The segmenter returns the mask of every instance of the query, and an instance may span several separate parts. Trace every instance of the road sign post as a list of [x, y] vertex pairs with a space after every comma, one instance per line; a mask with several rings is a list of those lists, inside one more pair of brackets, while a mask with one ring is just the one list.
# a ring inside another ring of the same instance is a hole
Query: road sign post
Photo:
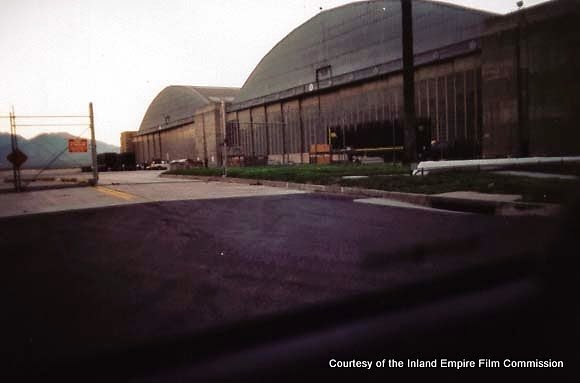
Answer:
[[16, 127], [14, 108], [12, 107], [10, 114], [11, 140], [11, 144], [12, 152], [6, 157], [8, 161], [12, 163], [13, 167], [13, 179], [15, 191], [18, 192], [22, 190], [21, 183], [21, 179], [20, 166], [27, 160], [27, 156], [23, 152], [18, 149]]
[[[14, 110], [13, 106], [8, 116], [4, 116], [0, 115], [0, 118], [9, 118], [11, 131], [11, 152], [6, 158], [13, 166], [13, 171], [14, 187], [17, 192], [22, 190], [20, 166], [29, 158], [23, 152], [18, 149], [18, 145], [16, 121], [17, 118], [29, 119], [44, 118], [52, 119], [57, 118], [90, 118], [91, 142], [93, 170], [93, 179], [91, 183], [96, 184], [98, 180], [96, 153], [96, 143], [94, 129], [94, 120], [92, 103], [89, 103], [89, 109], [90, 115], [34, 115], [16, 116]], [[41, 173], [47, 169], [68, 149], [69, 152], [88, 152], [88, 140], [80, 138], [68, 140], [68, 146], [64, 148], [49, 161], [30, 181], [36, 180]], [[55, 124], [51, 123], [28, 123], [21, 125], [26, 127], [45, 126], [86, 126], [86, 123], [78, 124], [80, 123], [59, 123]]]
[[27, 155], [21, 151], [17, 148], [15, 148], [6, 158], [8, 161], [18, 168], [20, 168], [23, 163], [28, 159]]

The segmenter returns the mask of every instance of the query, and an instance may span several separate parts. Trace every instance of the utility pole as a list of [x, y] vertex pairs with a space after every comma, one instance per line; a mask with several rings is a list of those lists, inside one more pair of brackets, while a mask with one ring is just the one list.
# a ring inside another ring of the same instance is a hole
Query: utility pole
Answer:
[[523, 8], [523, 1], [517, 1], [518, 8], [517, 17], [517, 22], [515, 48], [516, 52], [515, 63], [517, 70], [517, 84], [518, 128], [518, 149], [517, 147], [518, 156], [523, 157], [529, 156], [528, 108], [528, 77], [529, 73], [528, 64], [528, 57], [525, 14]]
[[412, 0], [401, 0], [402, 18], [402, 28], [403, 84], [404, 110], [405, 161], [409, 163], [415, 163], [417, 159], [416, 130], [416, 125], [414, 87], [414, 73], [413, 50], [413, 30], [412, 7]]
[[91, 101], [89, 104], [89, 119], [91, 135], [91, 142], [92, 162], [93, 178], [92, 183], [95, 187], [98, 183], [98, 177], [97, 156], [97, 152], [95, 136], [94, 124], [93, 105]]
[[[11, 145], [12, 153], [16, 153], [19, 152], [17, 140], [16, 123], [16, 119], [14, 109], [12, 105], [9, 117], [10, 118], [11, 136]], [[21, 183], [21, 179], [20, 164], [13, 162], [13, 175], [14, 187], [16, 192], [20, 192], [22, 189]]]

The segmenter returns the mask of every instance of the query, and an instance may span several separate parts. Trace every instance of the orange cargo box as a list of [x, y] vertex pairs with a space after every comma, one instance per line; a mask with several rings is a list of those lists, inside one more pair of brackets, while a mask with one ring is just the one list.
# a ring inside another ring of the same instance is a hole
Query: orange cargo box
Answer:
[[316, 159], [316, 163], [319, 164], [329, 164], [331, 163], [331, 159], [330, 156], [323, 156], [321, 157], [317, 157]]
[[329, 153], [330, 151], [330, 145], [328, 144], [312, 144], [310, 147], [310, 153]]

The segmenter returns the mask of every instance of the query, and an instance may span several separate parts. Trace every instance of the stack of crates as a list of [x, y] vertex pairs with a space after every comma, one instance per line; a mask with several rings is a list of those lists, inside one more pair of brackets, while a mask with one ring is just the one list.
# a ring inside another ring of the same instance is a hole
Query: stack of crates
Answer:
[[331, 164], [331, 148], [329, 144], [313, 144], [310, 146], [309, 159], [311, 164]]

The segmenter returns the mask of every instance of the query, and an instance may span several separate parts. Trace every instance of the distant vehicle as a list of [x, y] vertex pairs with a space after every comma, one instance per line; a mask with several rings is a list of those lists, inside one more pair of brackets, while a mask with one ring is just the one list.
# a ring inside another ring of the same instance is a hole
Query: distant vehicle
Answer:
[[99, 171], [115, 171], [132, 170], [136, 170], [136, 166], [135, 157], [134, 153], [118, 153], [111, 152], [107, 153], [101, 153], [97, 155], [97, 163]]
[[146, 168], [146, 170], [166, 170], [168, 169], [168, 165], [167, 162], [159, 159], [154, 159]]
[[136, 154], [127, 152], [128, 153], [122, 153], [118, 154], [116, 163], [115, 170], [136, 170], [136, 164], [135, 155]]
[[97, 156], [97, 167], [99, 172], [108, 171], [112, 171], [115, 167], [116, 161], [117, 163], [117, 158], [118, 154], [113, 152], [108, 152], [106, 153], [99, 153]]
[[204, 167], [204, 162], [202, 161], [196, 161], [192, 159], [189, 159], [185, 158], [183, 159], [171, 160], [169, 164], [170, 170], [183, 169], [189, 169], [195, 167]]

